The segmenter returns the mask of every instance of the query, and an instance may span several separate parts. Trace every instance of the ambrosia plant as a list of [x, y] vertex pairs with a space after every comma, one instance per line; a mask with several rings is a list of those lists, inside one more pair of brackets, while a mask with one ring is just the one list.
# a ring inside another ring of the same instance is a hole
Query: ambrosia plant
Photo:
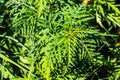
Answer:
[[1, 80], [7, 79], [14, 80], [72, 80], [96, 80], [100, 79], [117, 80], [120, 78], [120, 68], [119, 70], [120, 65], [119, 63], [120, 59], [119, 54], [120, 54], [119, 45], [119, 37], [120, 17], [120, 12], [116, 5], [115, 6], [115, 1], [105, 0], [91, 0], [91, 4], [75, 3], [80, 1], [70, 0], [14, 0], [9, 0], [5, 2], [4, 9], [4, 15], [7, 15], [8, 17], [4, 19], [6, 25], [8, 29], [3, 33], [0, 34], [0, 63], [1, 67], [0, 68], [1, 75], [0, 73]]

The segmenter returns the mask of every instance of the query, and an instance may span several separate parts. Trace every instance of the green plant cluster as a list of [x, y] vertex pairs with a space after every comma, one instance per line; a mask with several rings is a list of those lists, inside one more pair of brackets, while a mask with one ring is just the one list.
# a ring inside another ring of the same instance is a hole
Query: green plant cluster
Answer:
[[120, 80], [120, 47], [119, 49], [120, 43], [120, 33], [119, 29], [120, 25], [120, 11], [116, 5], [115, 0], [91, 0], [93, 4], [87, 5], [80, 3], [76, 0], [8, 0], [3, 4], [4, 10], [4, 17], [0, 23], [4, 24], [2, 26], [7, 29], [3, 32], [1, 27], [0, 29], [2, 32], [0, 35], [0, 80], [4, 80], [8, 79], [13, 80], [99, 80]]

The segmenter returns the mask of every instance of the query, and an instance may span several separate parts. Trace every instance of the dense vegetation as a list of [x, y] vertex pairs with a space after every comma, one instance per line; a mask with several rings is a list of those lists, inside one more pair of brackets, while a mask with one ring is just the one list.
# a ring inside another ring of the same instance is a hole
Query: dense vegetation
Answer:
[[0, 0], [0, 58], [0, 80], [99, 80], [119, 80], [120, 78], [120, 20], [120, 15], [119, 4], [114, 0], [89, 0], [89, 2], [84, 0], [78, 1], [80, 0]]

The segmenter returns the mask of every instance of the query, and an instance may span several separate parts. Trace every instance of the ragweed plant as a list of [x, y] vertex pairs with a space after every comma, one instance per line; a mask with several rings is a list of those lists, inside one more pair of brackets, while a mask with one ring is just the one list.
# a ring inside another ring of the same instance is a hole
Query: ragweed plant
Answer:
[[[68, 0], [69, 1], [59, 0], [27, 0], [8, 0], [4, 6], [5, 8], [9, 10], [9, 13], [5, 13], [9, 15], [9, 23], [7, 23], [9, 28], [8, 32], [3, 32], [5, 33], [0, 35], [1, 40], [0, 43], [0, 47], [1, 69], [0, 67], [1, 75], [1, 80], [6, 79], [18, 80], [22, 79], [27, 80], [51, 80], [55, 79], [60, 80], [84, 80], [89, 79], [87, 80], [98, 79], [119, 79], [119, 74], [116, 76], [117, 73], [119, 73], [119, 69], [116, 69], [119, 65], [117, 61], [119, 61], [119, 57], [116, 55], [114, 59], [117, 59], [113, 62], [111, 57], [108, 53], [114, 52], [114, 48], [108, 39], [109, 38], [114, 43], [118, 35], [111, 33], [113, 26], [115, 27], [119, 26], [119, 16], [120, 12], [118, 8], [111, 2], [103, 0], [95, 0], [92, 4], [88, 6], [81, 4], [75, 4], [74, 1]], [[108, 51], [103, 50], [107, 45]], [[108, 24], [106, 28], [105, 24], [102, 22], [106, 22]], [[9, 72], [6, 77], [5, 71]], [[105, 73], [102, 73], [102, 68]], [[107, 6], [107, 10], [105, 9]]]

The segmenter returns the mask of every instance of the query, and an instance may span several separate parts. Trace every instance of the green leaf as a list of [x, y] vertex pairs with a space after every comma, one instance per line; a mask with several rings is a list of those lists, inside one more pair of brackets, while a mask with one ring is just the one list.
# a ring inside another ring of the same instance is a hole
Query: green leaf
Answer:
[[7, 57], [2, 54], [0, 54], [0, 58], [4, 59], [4, 60], [9, 62], [15, 65], [23, 70], [23, 71], [27, 71], [27, 70], [18, 64]]

